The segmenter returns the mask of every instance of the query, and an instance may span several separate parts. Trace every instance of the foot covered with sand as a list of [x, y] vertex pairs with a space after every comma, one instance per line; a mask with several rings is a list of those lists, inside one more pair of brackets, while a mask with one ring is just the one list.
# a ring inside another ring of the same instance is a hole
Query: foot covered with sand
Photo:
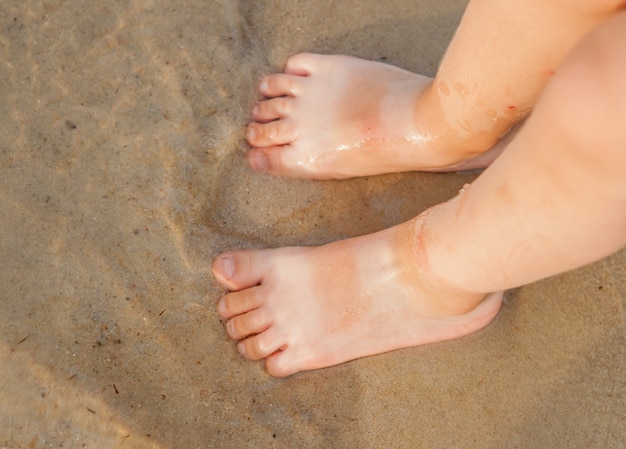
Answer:
[[493, 151], [478, 157], [455, 149], [454, 134], [442, 118], [442, 113], [432, 106], [431, 79], [385, 64], [346, 56], [307, 54], [294, 55], [287, 62], [284, 72], [267, 76], [260, 82], [259, 91], [265, 98], [253, 108], [253, 122], [248, 125], [247, 139], [252, 148], [248, 155], [249, 164], [254, 170], [274, 175], [315, 179], [338, 179], [412, 170], [431, 171], [463, 170], [486, 167], [497, 155]]
[[237, 349], [246, 358], [252, 360], [265, 359], [268, 372], [273, 376], [284, 377], [300, 371], [326, 367], [361, 357], [407, 347], [456, 338], [473, 332], [487, 325], [497, 315], [502, 299], [501, 293], [487, 295], [463, 293], [442, 287], [443, 283], [428, 278], [415, 259], [416, 252], [408, 245], [416, 227], [410, 222], [370, 235], [341, 241], [318, 247], [300, 247], [224, 253], [216, 258], [213, 264], [213, 273], [220, 284], [230, 291], [218, 303], [218, 312], [226, 321], [226, 331], [231, 338], [238, 341]]

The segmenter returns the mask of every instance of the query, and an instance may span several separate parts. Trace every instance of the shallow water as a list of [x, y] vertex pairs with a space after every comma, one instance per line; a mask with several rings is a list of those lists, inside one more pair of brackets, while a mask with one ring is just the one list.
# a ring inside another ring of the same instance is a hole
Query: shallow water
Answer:
[[623, 447], [624, 374], [624, 252], [588, 268], [513, 292], [499, 319], [486, 330], [461, 341], [407, 350], [281, 380], [269, 379], [260, 363], [247, 363], [237, 356], [214, 309], [221, 293], [210, 274], [210, 260], [223, 249], [319, 243], [370, 232], [398, 223], [455, 194], [472, 176], [411, 174], [326, 183], [275, 179], [251, 173], [245, 166], [243, 130], [255, 97], [254, 87], [260, 75], [278, 69], [289, 54], [304, 50], [346, 53], [386, 61], [431, 75], [462, 13], [464, 1], [375, 2], [280, 1], [29, 1], [5, 0], [0, 5], [0, 292], [0, 446], [8, 448], [79, 447], [186, 448], [329, 447], [478, 447], [547, 447], [567, 441], [567, 446]]

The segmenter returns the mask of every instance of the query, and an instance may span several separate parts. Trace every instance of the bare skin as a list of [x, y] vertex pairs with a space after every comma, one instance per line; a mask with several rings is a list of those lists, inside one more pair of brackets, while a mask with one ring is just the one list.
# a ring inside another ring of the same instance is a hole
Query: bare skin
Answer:
[[471, 333], [487, 325], [500, 309], [502, 294], [495, 294], [486, 299], [484, 294], [460, 293], [453, 288], [445, 289], [440, 282], [435, 285], [415, 268], [413, 249], [405, 244], [413, 233], [413, 223], [409, 222], [372, 235], [336, 242], [320, 247], [292, 248], [222, 254], [214, 263], [214, 272], [219, 282], [231, 291], [219, 302], [218, 311], [222, 317], [229, 320], [226, 329], [232, 339], [241, 340], [237, 347], [242, 355], [251, 360], [266, 359], [266, 368], [271, 375], [281, 377], [303, 370], [321, 368], [365, 356], [410, 346], [452, 339]]
[[258, 103], [253, 111], [254, 122], [249, 125], [247, 135], [249, 143], [255, 147], [248, 155], [249, 163], [255, 170], [275, 174], [316, 179], [338, 179], [367, 175], [415, 170], [463, 170], [486, 167], [499, 152], [490, 152], [489, 157], [472, 158], [459, 162], [459, 151], [447, 155], [445, 150], [451, 147], [450, 131], [439, 124], [428, 124], [427, 117], [415, 118], [416, 111], [432, 109], [425, 104], [433, 80], [389, 65], [340, 55], [328, 56], [309, 54], [299, 54], [289, 59], [283, 74], [270, 75], [261, 82], [258, 90], [269, 99]]
[[[566, 8], [561, 0], [504, 1], [474, 0], [470, 4], [434, 80], [389, 65], [343, 56], [300, 54], [288, 59], [283, 73], [269, 75], [260, 83], [259, 91], [266, 98], [255, 106], [247, 134], [248, 141], [253, 148], [248, 155], [249, 164], [255, 170], [275, 175], [316, 179], [336, 179], [403, 171], [449, 171], [487, 167], [502, 150], [502, 145], [490, 150], [507, 131], [529, 113], [539, 93], [553, 74], [565, 55], [583, 35], [611, 14], [616, 4], [615, 0], [569, 2]], [[554, 32], [555, 24], [559, 24], [559, 33]]]
[[547, 85], [527, 121], [502, 152], [471, 186], [449, 201], [436, 206], [410, 221], [378, 233], [314, 248], [288, 248], [220, 254], [213, 264], [213, 271], [220, 284], [230, 291], [218, 304], [218, 313], [227, 320], [226, 329], [243, 356], [251, 360], [265, 359], [270, 375], [285, 376], [399, 348], [459, 337], [484, 327], [496, 314], [502, 301], [500, 292], [587, 264], [614, 252], [626, 244], [626, 156], [626, 129], [614, 124], [626, 122], [626, 12], [622, 12], [605, 21], [576, 46]]

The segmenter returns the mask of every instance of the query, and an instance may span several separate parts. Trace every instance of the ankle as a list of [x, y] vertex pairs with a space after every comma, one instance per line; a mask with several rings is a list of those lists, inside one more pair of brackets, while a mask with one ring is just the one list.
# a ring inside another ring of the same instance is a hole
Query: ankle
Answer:
[[426, 162], [429, 166], [424, 170], [433, 169], [439, 169], [454, 166], [478, 157], [493, 147], [499, 140], [517, 121], [519, 117], [504, 113], [499, 115], [494, 112], [486, 118], [486, 113], [478, 111], [475, 105], [469, 105], [473, 100], [463, 101], [463, 97], [458, 96], [454, 97], [439, 85], [437, 79], [430, 83], [416, 100], [414, 123], [420, 137], [429, 149]]
[[402, 241], [398, 243], [409, 250], [404, 254], [408, 259], [406, 263], [410, 277], [418, 283], [421, 291], [426, 292], [425, 297], [429, 303], [429, 310], [435, 316], [447, 316], [462, 315], [473, 310], [487, 297], [487, 293], [468, 290], [456, 284], [453, 277], [437, 271], [431, 263], [431, 255], [436, 249], [437, 241], [432, 234], [428, 218], [431, 208], [403, 225], [398, 237]]

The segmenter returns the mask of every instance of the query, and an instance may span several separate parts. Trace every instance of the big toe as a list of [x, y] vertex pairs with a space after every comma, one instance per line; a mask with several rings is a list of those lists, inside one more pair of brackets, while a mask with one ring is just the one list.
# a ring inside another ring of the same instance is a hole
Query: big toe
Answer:
[[264, 270], [264, 258], [260, 252], [252, 251], [243, 251], [239, 252], [231, 252], [221, 254], [214, 259], [212, 266], [212, 271], [217, 281], [224, 287], [232, 291], [236, 291], [255, 286], [260, 284]]
[[294, 97], [299, 95], [303, 88], [303, 77], [294, 74], [282, 73], [275, 73], [264, 77], [259, 84], [258, 89], [260, 93], [266, 97], [271, 98], [283, 96], [287, 96]]
[[312, 73], [316, 71], [321, 62], [329, 57], [329, 56], [310, 53], [298, 53], [288, 58], [284, 69], [285, 73], [294, 75], [305, 76], [311, 75]]

